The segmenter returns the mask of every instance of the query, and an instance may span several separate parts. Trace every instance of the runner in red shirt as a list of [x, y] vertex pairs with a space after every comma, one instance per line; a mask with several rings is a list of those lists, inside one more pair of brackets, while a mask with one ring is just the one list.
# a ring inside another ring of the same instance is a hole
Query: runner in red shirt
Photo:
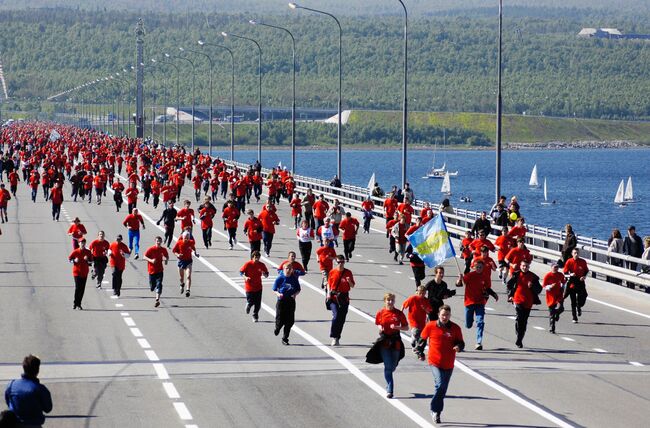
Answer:
[[85, 226], [81, 223], [79, 218], [77, 217], [73, 220], [73, 224], [69, 227], [68, 232], [67, 230], [68, 235], [72, 237], [72, 245], [73, 249], [79, 248], [79, 242], [87, 233]]
[[360, 226], [358, 220], [352, 216], [351, 212], [347, 211], [344, 218], [339, 225], [339, 230], [343, 230], [344, 257], [345, 256], [345, 261], [349, 261], [355, 248], [356, 238], [358, 231]]
[[331, 346], [339, 346], [342, 332], [345, 323], [350, 301], [349, 295], [350, 291], [355, 285], [354, 277], [351, 271], [345, 268], [345, 261], [343, 255], [337, 255], [336, 260], [337, 265], [329, 272], [328, 281], [328, 301], [329, 308], [332, 313], [331, 329], [330, 330]]
[[216, 209], [212, 203], [210, 203], [210, 199], [206, 195], [205, 202], [199, 212], [199, 217], [201, 221], [201, 226], [203, 241], [206, 248], [210, 248], [212, 245], [211, 237], [212, 238], [213, 219], [216, 214]]
[[74, 249], [69, 256], [68, 259], [73, 265], [73, 270], [72, 270], [75, 286], [73, 309], [83, 309], [81, 305], [85, 289], [87, 278], [89, 271], [89, 265], [93, 260], [92, 253], [86, 247], [86, 239], [82, 237], [79, 241], [79, 247]]
[[124, 190], [124, 185], [120, 182], [118, 178], [116, 177], [111, 187], [113, 188], [114, 194], [113, 198], [116, 205], [116, 210], [118, 213], [120, 209], [123, 202], [123, 199], [122, 194]]
[[302, 202], [300, 198], [297, 192], [291, 200], [289, 205], [291, 208], [291, 215], [294, 220], [294, 225], [293, 230], [297, 230], [301, 222], [302, 216]]
[[556, 322], [559, 321], [560, 314], [564, 311], [563, 300], [563, 286], [566, 280], [564, 274], [559, 271], [559, 264], [557, 262], [552, 264], [551, 271], [544, 276], [542, 284], [546, 292], [546, 303], [549, 310], [549, 330], [551, 333], [555, 333]]
[[363, 201], [361, 206], [363, 215], [363, 229], [364, 233], [370, 233], [370, 229], [371, 221], [374, 216], [374, 211], [375, 205], [370, 196], [368, 196], [366, 200]]
[[573, 322], [578, 323], [578, 318], [582, 313], [581, 309], [586, 302], [587, 295], [585, 279], [586, 281], [586, 276], [589, 271], [586, 261], [579, 257], [579, 250], [575, 247], [572, 251], [572, 257], [565, 262], [564, 267], [564, 273], [569, 275], [568, 282], [564, 294], [564, 299], [568, 296], [570, 297], [572, 312]]
[[502, 228], [502, 234], [497, 237], [494, 244], [498, 247], [497, 255], [497, 259], [499, 268], [499, 279], [502, 279], [504, 284], [507, 282], [508, 264], [505, 259], [510, 250], [516, 245], [516, 241], [508, 236], [508, 228], [506, 224]]
[[224, 228], [227, 230], [229, 238], [229, 249], [232, 250], [233, 246], [237, 244], [236, 233], [238, 225], [238, 219], [240, 215], [240, 212], [235, 205], [234, 201], [228, 199], [227, 203], [227, 207], [223, 210], [222, 215], [224, 222]]
[[325, 200], [323, 194], [321, 194], [318, 200], [314, 203], [312, 207], [313, 215], [316, 221], [316, 227], [317, 229], [324, 224], [324, 221], [330, 208], [329, 205]]
[[277, 270], [278, 274], [282, 273], [284, 270], [284, 266], [291, 263], [293, 270], [293, 275], [298, 277], [305, 275], [305, 269], [302, 264], [296, 261], [297, 256], [295, 251], [289, 251], [286, 260], [282, 261], [282, 263], [278, 266]]
[[386, 397], [390, 399], [393, 395], [394, 387], [393, 374], [399, 362], [404, 355], [404, 346], [400, 337], [400, 331], [404, 331], [408, 330], [408, 323], [403, 312], [395, 307], [395, 295], [387, 292], [384, 296], [384, 308], [377, 312], [375, 319], [375, 324], [379, 327], [380, 337], [375, 343], [370, 352], [374, 351], [379, 354], [384, 366], [384, 376], [387, 383], [386, 391], [387, 391]]
[[148, 248], [142, 257], [149, 263], [147, 265], [148, 269], [150, 290], [155, 293], [155, 300], [154, 307], [158, 307], [160, 304], [160, 298], [163, 287], [163, 281], [164, 265], [167, 265], [169, 259], [169, 255], [166, 248], [162, 246], [163, 240], [161, 236], [156, 236], [155, 241], [155, 245]]
[[52, 219], [58, 221], [59, 221], [60, 214], [61, 210], [61, 206], [63, 202], [63, 194], [62, 183], [58, 183], [50, 190], [50, 198], [52, 205]]
[[196, 251], [194, 238], [192, 239], [189, 229], [185, 229], [179, 238], [172, 250], [172, 251], [178, 258], [178, 268], [180, 280], [180, 291], [182, 295], [185, 290], [185, 296], [190, 297], [192, 266], [192, 252], [197, 258], [199, 255]]
[[516, 312], [515, 328], [517, 336], [515, 344], [519, 348], [523, 347], [523, 339], [526, 332], [528, 319], [533, 305], [541, 303], [539, 300], [538, 295], [542, 288], [539, 282], [539, 277], [528, 269], [530, 264], [527, 260], [521, 260], [519, 272], [513, 275], [507, 284], [508, 290], [508, 300], [514, 304]]
[[424, 360], [424, 355], [423, 350], [419, 350], [418, 347], [421, 333], [426, 324], [426, 320], [427, 316], [432, 310], [431, 304], [425, 295], [426, 293], [426, 286], [418, 286], [415, 294], [406, 299], [402, 305], [402, 311], [408, 310], [408, 319], [412, 337], [411, 344], [413, 352], [417, 355], [420, 360]]
[[127, 227], [128, 233], [129, 250], [133, 250], [135, 247], [135, 259], [137, 260], [139, 257], [140, 229], [140, 225], [142, 229], [146, 229], [144, 221], [137, 208], [133, 208], [132, 213], [126, 216], [123, 222], [123, 226]]
[[267, 257], [269, 257], [275, 231], [275, 225], [278, 225], [280, 222], [275, 210], [273, 203], [269, 200], [266, 206], [265, 204], [266, 209], [261, 211], [258, 217], [262, 225], [262, 238], [264, 245], [264, 251]]
[[105, 271], [108, 263], [108, 258], [107, 256], [110, 245], [108, 241], [104, 239], [105, 235], [104, 231], [100, 231], [97, 238], [89, 244], [89, 248], [93, 257], [93, 270], [91, 278], [97, 280], [97, 284], [96, 288], [100, 288], [103, 280]]
[[492, 295], [497, 302], [499, 297], [491, 288], [491, 283], [486, 281], [482, 272], [485, 264], [481, 261], [477, 261], [474, 266], [473, 270], [459, 278], [456, 283], [457, 287], [465, 285], [465, 294], [464, 299], [466, 328], [471, 329], [475, 316], [477, 329], [475, 350], [483, 350], [482, 341], [484, 328], [485, 306], [487, 302], [487, 296]]
[[251, 256], [254, 251], [260, 251], [261, 245], [263, 226], [260, 220], [256, 218], [252, 209], [247, 210], [248, 218], [244, 224], [243, 231], [247, 236], [249, 241], [249, 245], [251, 250]]
[[269, 274], [268, 270], [265, 264], [259, 261], [261, 256], [259, 250], [254, 250], [251, 255], [251, 259], [240, 268], [240, 275], [244, 277], [245, 281], [245, 288], [247, 304], [246, 305], [246, 313], [249, 314], [252, 307], [253, 313], [252, 317], [253, 322], [257, 323], [259, 319], [259, 311], [261, 306], [262, 296], [262, 277], [268, 278]]
[[121, 234], [118, 234], [115, 241], [109, 245], [109, 264], [112, 268], [112, 282], [113, 298], [117, 298], [121, 295], [122, 276], [125, 269], [126, 257], [132, 253], [127, 246], [122, 242], [123, 238]]
[[137, 200], [139, 192], [137, 188], [135, 183], [131, 182], [129, 186], [125, 192], [125, 194], [127, 197], [127, 202], [128, 212], [130, 215], [135, 208], [136, 208], [137, 204]]
[[176, 219], [181, 221], [181, 229], [185, 231], [188, 227], [192, 235], [193, 225], [195, 222], [195, 216], [194, 211], [191, 207], [191, 200], [184, 200], [184, 207], [178, 211]]
[[470, 247], [471, 243], [473, 242], [472, 233], [470, 230], [467, 230], [464, 237], [461, 242], [461, 246], [460, 247], [461, 253], [460, 257], [465, 260], [465, 265], [464, 274], [469, 273], [471, 269], [471, 265], [473, 257], [473, 253]]
[[525, 261], [532, 262], [532, 256], [529, 251], [526, 247], [524, 238], [517, 238], [517, 247], [510, 250], [506, 256], [505, 260], [510, 266], [509, 272], [510, 276], [511, 276], [520, 269], [519, 268], [521, 261]]
[[11, 196], [9, 192], [5, 188], [5, 184], [0, 182], [0, 219], [2, 223], [8, 222], [7, 209], [8, 205], [8, 201], [11, 200]]
[[17, 186], [19, 181], [20, 181], [18, 173], [16, 171], [12, 171], [12, 172], [8, 174], [8, 178], [10, 185], [10, 189], [11, 193], [14, 197], [16, 196]]
[[424, 342], [428, 342], [429, 347], [428, 356], [428, 362], [433, 374], [435, 388], [430, 407], [434, 422], [437, 424], [441, 423], [441, 416], [444, 406], [444, 400], [453, 371], [456, 354], [463, 351], [465, 346], [462, 334], [461, 328], [450, 320], [451, 313], [451, 309], [448, 305], [444, 305], [439, 308], [438, 317], [437, 321], [430, 321], [425, 327], [421, 334], [423, 345], [424, 348]]
[[330, 238], [326, 238], [323, 246], [319, 247], [316, 251], [316, 253], [319, 263], [319, 267], [322, 275], [321, 288], [325, 289], [325, 285], [328, 281], [329, 272], [331, 271], [333, 266], [333, 262], [336, 257], [336, 252], [333, 247], [333, 242]]

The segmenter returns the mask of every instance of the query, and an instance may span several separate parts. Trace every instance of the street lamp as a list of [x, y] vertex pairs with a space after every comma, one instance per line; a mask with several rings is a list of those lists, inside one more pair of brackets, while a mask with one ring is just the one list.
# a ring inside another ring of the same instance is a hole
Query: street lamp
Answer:
[[[191, 152], [194, 153], [195, 135], [195, 84], [196, 70], [194, 62], [188, 58], [181, 56], [176, 56], [165, 54], [166, 58], [175, 58], [187, 61], [191, 65], [192, 69], [192, 111], [191, 134]], [[178, 48], [182, 52], [185, 50], [181, 47]]]
[[229, 48], [222, 45], [210, 43], [200, 40], [197, 43], [202, 47], [206, 46], [210, 46], [219, 48], [228, 51], [231, 57], [232, 70], [231, 89], [231, 101], [230, 130], [230, 141], [231, 145], [230, 154], [230, 161], [234, 160], [234, 96], [235, 74], [235, 66], [234, 55], [233, 51]]
[[295, 39], [292, 33], [287, 28], [264, 23], [255, 20], [251, 20], [248, 22], [252, 25], [258, 25], [272, 28], [284, 31], [290, 36], [292, 43], [292, 57], [293, 61], [292, 74], [292, 130], [291, 153], [291, 173], [295, 175], [295, 153], [296, 149], [295, 144], [295, 123], [296, 101], [296, 66], [295, 43]]
[[402, 188], [404, 188], [407, 180], [407, 140], [408, 138], [407, 133], [408, 127], [407, 116], [408, 106], [407, 91], [408, 69], [408, 12], [403, 0], [398, 0], [404, 11], [404, 70], [403, 74], [404, 82], [403, 105], [402, 136]]
[[185, 49], [186, 51], [206, 57], [208, 61], [210, 66], [209, 73], [209, 101], [210, 105], [209, 114], [209, 134], [208, 138], [209, 142], [208, 147], [209, 156], [212, 156], [212, 144], [213, 140], [212, 135], [213, 109], [213, 76], [212, 78], [214, 63], [211, 57], [203, 52], [193, 50], [189, 49]]
[[259, 80], [258, 89], [258, 150], [257, 159], [261, 164], [262, 131], [262, 76], [261, 69], [262, 55], [262, 51], [261, 47], [257, 41], [251, 38], [246, 37], [225, 32], [221, 32], [223, 37], [231, 37], [245, 40], [253, 42], [257, 46], [258, 52], [258, 82]]
[[[177, 100], [176, 107], [176, 146], [180, 145], [179, 144], [179, 120], [180, 98], [179, 84], [180, 76], [180, 69], [174, 62], [162, 60], [161, 62], [170, 65], [175, 68], [177, 73], [176, 84], [176, 96]], [[157, 63], [157, 60], [152, 58], [151, 60], [153, 63]]]
[[302, 9], [316, 13], [326, 15], [332, 18], [336, 22], [339, 31], [338, 36], [339, 75], [338, 109], [337, 132], [337, 175], [340, 181], [342, 178], [342, 29], [339, 20], [332, 14], [324, 11], [302, 6], [295, 3], [289, 3], [288, 6], [292, 9]]
[[495, 203], [498, 203], [501, 192], [501, 160], [502, 138], [502, 68], [502, 19], [503, 15], [502, 10], [503, 9], [502, 0], [499, 0], [498, 37], [498, 77], [497, 100], [496, 146], [496, 158], [495, 199]]

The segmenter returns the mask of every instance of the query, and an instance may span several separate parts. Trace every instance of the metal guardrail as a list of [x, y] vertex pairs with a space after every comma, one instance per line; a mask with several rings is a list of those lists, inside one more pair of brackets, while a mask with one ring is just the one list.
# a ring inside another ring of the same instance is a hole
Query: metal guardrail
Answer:
[[[592, 277], [611, 282], [617, 281], [630, 287], [637, 286], [650, 294], [650, 275], [641, 273], [622, 267], [610, 264], [608, 260], [615, 259], [621, 260], [624, 266], [628, 262], [650, 267], [650, 261], [608, 251], [607, 242], [589, 237], [577, 236], [577, 245], [582, 257], [589, 260], [589, 266]], [[324, 194], [326, 199], [330, 201], [337, 199], [344, 207], [359, 210], [362, 202], [370, 196], [367, 188], [344, 184], [339, 188], [331, 186], [328, 181], [306, 176], [294, 175], [297, 190], [303, 192], [310, 188], [316, 194]], [[564, 232], [531, 224], [527, 224], [526, 244], [533, 257], [544, 264], [561, 258], [561, 252], [566, 236]], [[462, 209], [454, 209], [454, 214], [444, 214], [448, 221], [448, 229], [456, 239], [462, 239], [466, 231], [471, 229], [474, 223], [480, 216], [480, 212]], [[383, 217], [383, 198], [371, 197], [375, 205], [375, 215]], [[251, 165], [243, 163], [230, 161], [224, 161], [229, 165], [234, 166], [241, 170], [246, 171]], [[424, 206], [423, 201], [416, 201], [413, 205], [418, 214]], [[439, 204], [430, 203], [430, 208], [437, 214], [441, 208]], [[271, 170], [267, 168], [262, 168], [262, 173], [268, 175]], [[498, 229], [497, 225], [492, 229]]]

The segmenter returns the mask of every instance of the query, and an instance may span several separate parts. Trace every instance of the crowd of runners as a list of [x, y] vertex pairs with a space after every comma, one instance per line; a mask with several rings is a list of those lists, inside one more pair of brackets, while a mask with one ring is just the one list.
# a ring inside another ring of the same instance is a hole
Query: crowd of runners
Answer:
[[[362, 203], [360, 221], [337, 200], [314, 194], [311, 190], [296, 192], [296, 183], [286, 168], [274, 168], [266, 175], [258, 162], [246, 169], [235, 168], [199, 152], [189, 153], [182, 147], [166, 148], [151, 142], [107, 135], [94, 130], [51, 124], [23, 123], [3, 128], [0, 137], [4, 157], [0, 195], [0, 215], [3, 223], [11, 221], [11, 204], [21, 182], [28, 187], [32, 201], [43, 198], [51, 204], [51, 221], [59, 222], [63, 201], [103, 205], [101, 209], [114, 210], [126, 232], [109, 239], [101, 229], [90, 234], [80, 218], [75, 218], [68, 230], [72, 247], [67, 259], [72, 265], [74, 284], [73, 309], [81, 310], [88, 276], [99, 289], [110, 267], [113, 298], [120, 298], [127, 257], [143, 258], [147, 266], [155, 308], [160, 306], [165, 266], [173, 255], [176, 259], [179, 294], [191, 298], [193, 260], [200, 257], [197, 247], [199, 237], [206, 251], [213, 247], [212, 230], [219, 225], [227, 232], [230, 251], [244, 239], [250, 249], [239, 271], [245, 282], [246, 312], [257, 323], [262, 300], [263, 278], [274, 275], [272, 290], [277, 296], [274, 334], [287, 346], [294, 321], [296, 298], [301, 290], [300, 277], [317, 268], [326, 294], [325, 306], [331, 313], [330, 346], [339, 346], [357, 276], [365, 275], [349, 267], [359, 233], [370, 233], [372, 220], [380, 213], [388, 250], [396, 264], [410, 263], [416, 291], [399, 306], [393, 293], [384, 294], [384, 307], [377, 312], [376, 321], [380, 334], [367, 356], [369, 362], [384, 363], [388, 398], [392, 398], [394, 389], [393, 372], [406, 351], [399, 332], [410, 329], [412, 350], [418, 360], [428, 359], [435, 381], [435, 392], [431, 405], [432, 417], [438, 423], [456, 354], [466, 347], [460, 327], [450, 320], [451, 309], [444, 301], [456, 294], [456, 288], [464, 288], [465, 328], [476, 326], [475, 350], [484, 349], [485, 308], [489, 298], [500, 299], [493, 289], [492, 272], [496, 272], [515, 311], [515, 345], [521, 349], [531, 309], [545, 299], [552, 334], [569, 297], [572, 321], [577, 324], [586, 301], [588, 265], [576, 248], [552, 265], [542, 279], [530, 270], [532, 257], [525, 244], [526, 226], [515, 197], [507, 207], [505, 199], [481, 217], [463, 238], [459, 249], [464, 265], [451, 288], [445, 281], [445, 268], [436, 266], [433, 278], [425, 283], [426, 267], [409, 244], [408, 237], [434, 217], [434, 210], [427, 204], [416, 213], [413, 191], [390, 191], [379, 208], [370, 197]], [[273, 239], [280, 221], [277, 205], [284, 199], [290, 208], [290, 222], [296, 234], [296, 247], [274, 273], [261, 259], [273, 253]], [[147, 225], [137, 206], [144, 203], [158, 210], [155, 221], [164, 227], [164, 236], [156, 236], [150, 246], [141, 251], [140, 232]], [[50, 138], [55, 127], [59, 137]], [[318, 265], [312, 269], [312, 256]]]

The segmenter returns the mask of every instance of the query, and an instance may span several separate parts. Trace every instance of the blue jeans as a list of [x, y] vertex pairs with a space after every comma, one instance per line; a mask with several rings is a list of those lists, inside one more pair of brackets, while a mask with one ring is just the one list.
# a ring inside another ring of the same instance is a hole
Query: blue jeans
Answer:
[[444, 406], [444, 400], [447, 390], [453, 371], [453, 369], [441, 369], [435, 366], [430, 366], [431, 368], [434, 379], [434, 388], [435, 388], [432, 400], [431, 399], [430, 410], [435, 413], [442, 413]]
[[471, 328], [473, 324], [474, 320], [474, 314], [476, 317], [476, 328], [477, 326], [476, 338], [477, 344], [481, 344], [483, 336], [484, 326], [485, 305], [477, 304], [473, 304], [465, 307], [465, 312], [466, 328]]
[[134, 245], [134, 240], [135, 242], [135, 253], [138, 254], [139, 252], [140, 230], [133, 230], [129, 229], [128, 232], [129, 249], [133, 251]]
[[384, 376], [387, 383], [386, 392], [392, 394], [394, 385], [393, 378], [393, 373], [395, 370], [399, 361], [400, 350], [395, 349], [385, 348], [381, 347], [381, 355], [383, 360], [384, 366]]
[[345, 323], [348, 311], [349, 305], [343, 305], [339, 306], [336, 302], [330, 303], [330, 308], [332, 315], [332, 319], [330, 333], [330, 337], [333, 338], [340, 339], [343, 327]]

